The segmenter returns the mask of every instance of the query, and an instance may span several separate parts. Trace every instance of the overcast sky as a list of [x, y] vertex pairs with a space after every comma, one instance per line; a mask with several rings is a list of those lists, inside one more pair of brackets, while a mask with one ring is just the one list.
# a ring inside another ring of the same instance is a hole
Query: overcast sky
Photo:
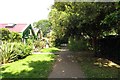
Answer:
[[48, 10], [53, 3], [54, 5], [54, 0], [0, 0], [0, 23], [32, 23], [41, 19], [47, 19], [48, 14], [50, 10]]

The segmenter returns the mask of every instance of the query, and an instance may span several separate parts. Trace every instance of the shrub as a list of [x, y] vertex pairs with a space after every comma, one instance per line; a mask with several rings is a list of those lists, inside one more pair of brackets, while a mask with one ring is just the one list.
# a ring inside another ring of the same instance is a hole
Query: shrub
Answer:
[[20, 53], [18, 58], [20, 59], [24, 58], [29, 55], [30, 55], [32, 51], [32, 47], [27, 45], [22, 45], [21, 50], [23, 52]]
[[51, 31], [51, 32], [47, 34], [47, 35], [49, 42], [49, 46], [52, 47], [56, 45], [56, 41], [57, 37], [55, 32], [53, 31]]
[[11, 38], [10, 37], [9, 34], [10, 36], [10, 31], [8, 29], [4, 28], [0, 28], [0, 36], [1, 40], [3, 40], [7, 41]]
[[0, 57], [0, 63], [4, 63], [2, 64], [14, 61], [18, 59], [17, 57], [17, 53], [15, 52], [17, 52], [14, 47], [15, 45], [12, 43], [4, 43], [0, 48], [0, 54], [1, 52]]
[[86, 40], [82, 38], [80, 40], [72, 39], [74, 38], [69, 38], [68, 47], [71, 51], [79, 51], [88, 50], [88, 45], [87, 40]]
[[40, 44], [40, 40], [36, 40], [34, 43], [35, 48], [39, 48]]
[[0, 55], [0, 63], [4, 63], [2, 64], [15, 61], [19, 59], [25, 58], [27, 56], [31, 54], [32, 48], [29, 46], [22, 43], [16, 43], [18, 42], [11, 43], [3, 42], [5, 43], [1, 45], [0, 50], [1, 54]]
[[11, 43], [12, 42], [16, 42], [14, 41], [18, 42], [19, 40], [19, 43], [22, 39], [22, 37], [19, 33], [15, 32], [11, 32], [9, 36], [10, 38]]
[[19, 53], [17, 55], [18, 59], [21, 59], [26, 57], [27, 56], [31, 54], [33, 48], [32, 47], [32, 46], [26, 44], [14, 42], [15, 44], [15, 51], [19, 50]]
[[16, 32], [10, 32], [8, 29], [4, 28], [0, 28], [0, 36], [2, 41], [10, 41], [8, 42], [21, 41], [22, 39], [22, 38], [20, 34]]
[[27, 45], [33, 49], [34, 47], [34, 42], [33, 44], [34, 40], [32, 39], [27, 39], [27, 41], [26, 45]]
[[43, 40], [38, 40], [34, 42], [34, 44], [35, 48], [39, 49], [43, 49], [45, 46], [45, 41]]

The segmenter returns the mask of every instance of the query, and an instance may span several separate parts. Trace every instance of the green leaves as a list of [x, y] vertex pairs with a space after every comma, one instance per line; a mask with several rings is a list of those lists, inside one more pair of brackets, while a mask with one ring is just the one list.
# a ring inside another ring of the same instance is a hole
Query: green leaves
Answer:
[[9, 40], [10, 31], [8, 29], [4, 28], [0, 28], [0, 36], [2, 40]]
[[2, 41], [7, 41], [12, 42], [17, 41], [21, 41], [22, 38], [20, 34], [16, 32], [10, 32], [8, 29], [4, 28], [0, 28], [0, 36]]
[[19, 59], [21, 59], [31, 54], [32, 49], [33, 48], [29, 46], [21, 43], [15, 43], [17, 42], [12, 43], [4, 42], [5, 43], [1, 45], [0, 48], [0, 54], [1, 52], [0, 57], [0, 63], [4, 63], [3, 64], [15, 61]]
[[115, 2], [105, 3], [107, 2], [102, 3], [94, 2], [95, 3], [91, 2], [87, 3], [83, 2], [70, 2], [64, 3], [56, 2], [53, 6], [53, 7], [49, 15], [49, 20], [51, 21], [52, 25], [52, 29], [56, 34], [56, 42], [59, 43], [61, 38], [68, 37], [66, 38], [73, 37], [71, 38], [77, 37], [79, 40], [82, 37], [93, 40], [92, 41], [91, 43], [93, 46], [95, 51], [96, 45], [96, 40], [105, 36], [114, 35], [120, 34], [120, 16], [119, 3]]
[[[106, 2], [102, 3], [88, 3], [80, 2], [82, 3], [72, 2], [64, 3], [56, 2], [53, 6], [53, 8], [50, 13], [49, 18], [52, 24], [53, 28], [54, 31], [60, 36], [64, 34], [64, 35], [68, 34], [70, 36], [75, 35], [75, 36], [79, 34], [77, 33], [82, 33], [86, 34], [91, 37], [94, 36], [101, 37], [99, 36], [103, 34], [101, 33], [107, 30], [103, 27], [106, 26], [101, 23], [105, 20], [104, 19], [110, 23], [115, 21], [112, 20], [116, 19], [115, 15], [111, 14], [112, 13], [115, 11], [116, 11], [116, 7], [117, 7], [116, 3], [104, 3]], [[107, 19], [107, 15], [111, 15], [109, 14], [113, 15], [109, 17], [111, 19]], [[65, 28], [65, 31], [61, 31], [63, 27], [64, 30]], [[112, 25], [114, 25], [119, 22], [116, 22]], [[116, 12], [113, 14], [117, 14]], [[110, 28], [112, 28], [114, 27], [110, 27]], [[108, 28], [109, 28], [109, 27], [105, 27]], [[118, 21], [118, 18], [117, 19]]]
[[6, 43], [2, 45], [0, 49], [1, 54], [0, 59], [0, 63], [4, 63], [2, 64], [6, 63], [11, 62], [17, 59], [17, 55], [14, 50], [14, 44], [12, 43]]
[[50, 24], [49, 20], [39, 20], [39, 21], [34, 23], [34, 26], [37, 28], [41, 29], [43, 33], [44, 36], [46, 36], [46, 34], [50, 31], [51, 27], [51, 22]]

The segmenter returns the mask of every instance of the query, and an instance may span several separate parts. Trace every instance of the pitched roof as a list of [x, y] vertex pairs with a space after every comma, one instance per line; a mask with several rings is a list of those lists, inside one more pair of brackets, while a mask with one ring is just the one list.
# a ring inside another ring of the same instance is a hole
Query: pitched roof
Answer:
[[[16, 24], [14, 27], [10, 28], [8, 28], [10, 31], [18, 32], [22, 32], [31, 24], [27, 25], [29, 24]], [[9, 24], [0, 24], [0, 28], [6, 28], [6, 26]]]
[[34, 31], [36, 35], [37, 35], [37, 33], [41, 30], [37, 28], [33, 28]]

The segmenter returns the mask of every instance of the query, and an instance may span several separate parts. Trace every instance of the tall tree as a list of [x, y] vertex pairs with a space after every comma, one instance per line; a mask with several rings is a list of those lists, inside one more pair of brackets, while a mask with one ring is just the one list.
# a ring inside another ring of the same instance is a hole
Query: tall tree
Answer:
[[118, 3], [116, 3], [116, 10], [108, 15], [107, 15], [103, 21], [104, 26], [105, 25], [116, 32], [116, 33], [120, 35], [120, 2]]
[[34, 26], [37, 28], [41, 29], [43, 33], [43, 36], [47, 36], [45, 35], [50, 32], [51, 26], [51, 24], [49, 20], [39, 20], [39, 21], [34, 23]]
[[[114, 27], [109, 27], [104, 24], [103, 25], [104, 19], [105, 19], [107, 15], [109, 15], [118, 9], [116, 9], [116, 4], [111, 2], [109, 3], [86, 3], [82, 2], [80, 3], [76, 2], [72, 2], [64, 3], [57, 2], [53, 5], [53, 9], [57, 11], [56, 12], [52, 11], [51, 10], [51, 15], [55, 14], [54, 15], [52, 18], [50, 15], [50, 20], [53, 26], [53, 24], [58, 25], [53, 27], [55, 28], [58, 27], [60, 28], [58, 30], [62, 28], [64, 28], [64, 34], [63, 32], [64, 36], [66, 34], [73, 37], [75, 36], [79, 37], [80, 36], [88, 36], [91, 40], [92, 38], [93, 47], [96, 54], [96, 50], [97, 46], [96, 43], [97, 39], [103, 36], [103, 32], [113, 28]], [[65, 13], [66, 15], [61, 19], [62, 14], [59, 13]]]

